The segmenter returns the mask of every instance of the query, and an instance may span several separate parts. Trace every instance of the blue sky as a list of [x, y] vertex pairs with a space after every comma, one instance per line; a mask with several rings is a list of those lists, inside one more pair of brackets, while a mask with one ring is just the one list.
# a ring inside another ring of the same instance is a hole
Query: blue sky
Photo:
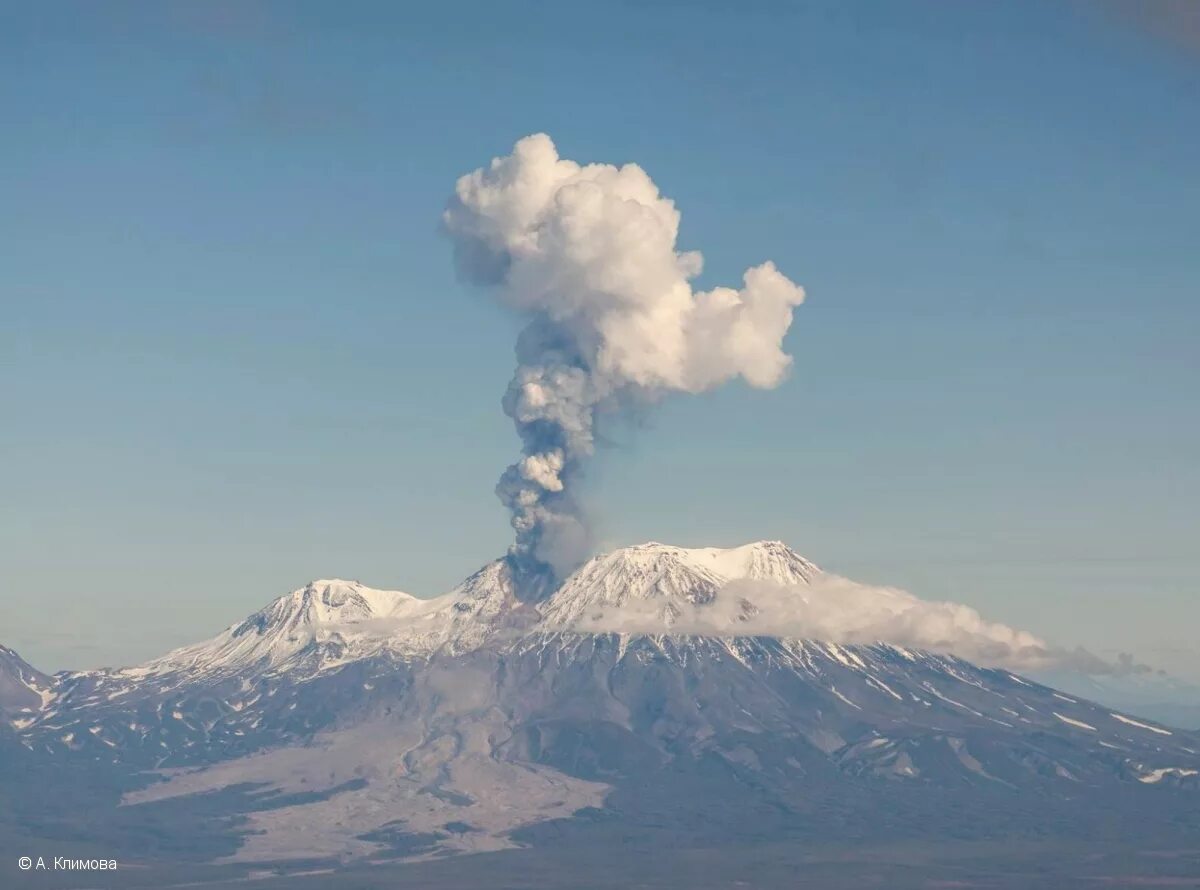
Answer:
[[1, 639], [45, 669], [130, 662], [210, 634], [308, 578], [338, 576], [434, 595], [506, 549], [510, 530], [492, 487], [519, 447], [500, 405], [519, 322], [457, 279], [437, 219], [456, 178], [540, 130], [576, 161], [639, 162], [682, 210], [681, 246], [705, 252], [704, 286], [737, 282], [744, 267], [769, 259], [809, 291], [786, 343], [796, 362], [789, 382], [769, 393], [738, 387], [670, 401], [638, 428], [617, 430], [587, 481], [602, 541], [716, 545], [779, 537], [830, 570], [972, 605], [995, 619], [1109, 655], [1121, 650], [1199, 680], [1200, 423], [1198, 419], [1200, 50], [1114, 8], [1083, 4], [438, 4], [226, 4], [12, 5], [0, 36], [0, 404]]

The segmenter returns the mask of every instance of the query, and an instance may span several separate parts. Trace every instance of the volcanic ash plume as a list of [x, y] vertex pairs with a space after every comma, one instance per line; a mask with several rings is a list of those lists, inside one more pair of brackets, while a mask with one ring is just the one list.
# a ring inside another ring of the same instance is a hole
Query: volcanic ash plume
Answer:
[[520, 571], [548, 579], [561, 578], [587, 556], [589, 534], [571, 486], [594, 449], [596, 413], [650, 402], [668, 392], [700, 393], [738, 376], [757, 388], [778, 386], [791, 362], [781, 343], [804, 292], [768, 262], [745, 271], [742, 287], [694, 291], [689, 281], [702, 271], [701, 253], [676, 251], [680, 214], [638, 165], [579, 164], [559, 157], [551, 138], [537, 133], [518, 141], [511, 154], [460, 178], [443, 217], [461, 273], [472, 282], [492, 287], [506, 305], [530, 318], [515, 344], [518, 366], [502, 402], [523, 441], [522, 458], [504, 473], [496, 491], [511, 513], [517, 540], [509, 554]]

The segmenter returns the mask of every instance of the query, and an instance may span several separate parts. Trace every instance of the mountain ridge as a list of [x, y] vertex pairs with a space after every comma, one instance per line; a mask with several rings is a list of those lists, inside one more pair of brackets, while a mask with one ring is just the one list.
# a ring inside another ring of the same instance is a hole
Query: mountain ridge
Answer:
[[[183, 646], [134, 666], [62, 672], [52, 678], [24, 665], [45, 691], [62, 685], [84, 687], [96, 681], [137, 684], [153, 676], [174, 683], [200, 674], [211, 677], [295, 671], [303, 677], [372, 657], [425, 658], [440, 650], [459, 653], [531, 632], [613, 633], [639, 635], [673, 634], [726, 637], [767, 635], [807, 641], [824, 640], [862, 644], [887, 643], [887, 636], [839, 641], [836, 636], [776, 631], [758, 603], [780, 595], [807, 606], [813, 596], [829, 598], [827, 591], [813, 591], [813, 583], [832, 577], [779, 540], [763, 540], [729, 548], [688, 548], [652, 541], [599, 554], [586, 561], [541, 601], [527, 603], [518, 593], [510, 564], [503, 558], [490, 561], [445, 594], [424, 599], [403, 591], [372, 588], [356, 580], [318, 579], [278, 597], [211, 638]], [[30, 688], [10, 680], [11, 694], [32, 703]], [[905, 645], [898, 647], [945, 653], [953, 648]], [[900, 591], [879, 588], [884, 597], [912, 597]], [[759, 584], [750, 588], [754, 603], [737, 584]], [[1054, 671], [1031, 672], [1036, 676], [1055, 678]], [[706, 620], [680, 622], [684, 614]], [[1045, 645], [1030, 636], [1024, 642]]]
[[[759, 541], [733, 548], [685, 548], [653, 542], [619, 549], [591, 558], [539, 603], [524, 603], [518, 596], [506, 558], [490, 561], [445, 594], [423, 599], [403, 591], [374, 588], [347, 579], [319, 579], [281, 595], [213, 637], [181, 647], [137, 665], [98, 671], [122, 673], [131, 677], [194, 670], [225, 673], [257, 666], [271, 669], [303, 653], [309, 646], [327, 644], [350, 657], [367, 657], [386, 650], [399, 654], [427, 654], [444, 645], [463, 649], [481, 645], [500, 629], [540, 624], [563, 630], [583, 616], [589, 606], [619, 606], [629, 600], [662, 600], [668, 622], [672, 605], [709, 601], [722, 584], [739, 578], [772, 579], [787, 583], [806, 583], [821, 570], [779, 541]], [[64, 672], [83, 676], [98, 670]], [[598, 577], [608, 585], [601, 588], [592, 584]]]

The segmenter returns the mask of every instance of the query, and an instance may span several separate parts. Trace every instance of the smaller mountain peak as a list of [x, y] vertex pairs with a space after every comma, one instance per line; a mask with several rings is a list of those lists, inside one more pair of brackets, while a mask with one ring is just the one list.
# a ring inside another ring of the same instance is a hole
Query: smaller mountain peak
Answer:
[[415, 597], [401, 591], [383, 590], [366, 587], [359, 582], [339, 579], [318, 579], [277, 599], [242, 623], [233, 633], [238, 634], [253, 630], [261, 634], [273, 627], [286, 626], [290, 628], [319, 626], [349, 623], [391, 615], [399, 606], [415, 601]]
[[302, 653], [312, 645], [335, 642], [340, 646], [352, 639], [370, 648], [371, 641], [384, 639], [389, 629], [405, 616], [420, 609], [424, 601], [402, 591], [374, 589], [359, 582], [340, 579], [317, 579], [280, 597], [212, 639], [176, 650], [132, 670], [138, 674], [201, 670], [207, 673], [231, 673], [263, 666], [277, 666]]
[[53, 680], [27, 663], [11, 648], [0, 645], [0, 711], [40, 707], [44, 702], [53, 684]]

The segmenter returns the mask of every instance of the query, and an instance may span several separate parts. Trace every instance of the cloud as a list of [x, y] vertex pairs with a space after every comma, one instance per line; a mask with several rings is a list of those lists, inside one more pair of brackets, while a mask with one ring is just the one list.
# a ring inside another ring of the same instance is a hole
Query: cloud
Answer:
[[899, 588], [868, 585], [823, 572], [806, 585], [789, 585], [757, 580], [732, 580], [707, 603], [664, 606], [663, 600], [642, 600], [594, 610], [570, 627], [578, 632], [665, 633], [710, 636], [763, 636], [818, 640], [852, 645], [884, 642], [903, 647], [956, 655], [974, 663], [1027, 671], [1064, 668], [1091, 674], [1118, 674], [1150, 670], [1126, 655], [1113, 664], [1081, 648], [1070, 650], [1054, 646], [1038, 636], [983, 617], [976, 609], [959, 603], [923, 600]]
[[560, 157], [549, 136], [536, 134], [517, 141], [511, 154], [460, 178], [442, 219], [462, 276], [493, 291], [503, 304], [529, 319], [516, 344], [518, 366], [502, 403], [521, 437], [523, 457], [503, 474], [496, 493], [510, 510], [517, 539], [510, 553], [520, 570], [562, 578], [587, 555], [591, 543], [585, 517], [573, 494], [573, 482], [595, 449], [597, 414], [649, 405], [668, 393], [700, 393], [736, 378], [761, 389], [779, 385], [792, 363], [781, 344], [804, 293], [769, 261], [745, 271], [741, 287], [696, 291], [690, 282], [703, 268], [699, 252], [677, 250], [680, 213], [639, 165], [580, 164]]

